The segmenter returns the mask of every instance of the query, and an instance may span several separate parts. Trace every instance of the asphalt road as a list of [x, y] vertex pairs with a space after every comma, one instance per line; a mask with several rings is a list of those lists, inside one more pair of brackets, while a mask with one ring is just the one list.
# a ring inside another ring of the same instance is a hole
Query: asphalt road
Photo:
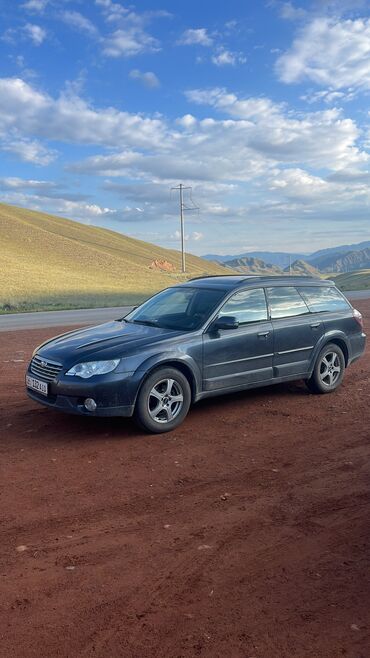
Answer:
[[127, 306], [123, 307], [103, 308], [44, 312], [22, 313], [0, 315], [0, 331], [7, 331], [25, 329], [31, 329], [58, 326], [79, 325], [92, 325], [115, 319], [120, 318], [127, 314], [132, 307]]
[[[22, 313], [0, 315], [0, 331], [7, 331], [25, 329], [31, 329], [58, 326], [79, 325], [92, 325], [119, 318], [124, 316], [132, 307], [127, 306], [125, 307], [119, 307], [88, 309], [61, 311]], [[354, 291], [346, 292], [346, 296], [353, 301], [360, 299], [370, 299], [370, 290], [363, 291]]]

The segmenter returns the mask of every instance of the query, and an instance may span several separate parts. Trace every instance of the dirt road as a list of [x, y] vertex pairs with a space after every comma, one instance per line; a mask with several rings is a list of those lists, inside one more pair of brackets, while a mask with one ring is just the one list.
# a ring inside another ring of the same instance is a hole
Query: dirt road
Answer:
[[[130, 420], [90, 419], [62, 415], [40, 407], [26, 398], [23, 386], [24, 368], [33, 347], [46, 337], [60, 332], [53, 329], [1, 333], [0, 356], [0, 649], [1, 658], [86, 657], [123, 658], [364, 658], [370, 656], [369, 565], [370, 354], [347, 371], [343, 387], [333, 396], [311, 396], [302, 384], [282, 385], [204, 402], [194, 407], [183, 426], [170, 435], [154, 437], [141, 434]], [[370, 330], [370, 301], [358, 302]]]

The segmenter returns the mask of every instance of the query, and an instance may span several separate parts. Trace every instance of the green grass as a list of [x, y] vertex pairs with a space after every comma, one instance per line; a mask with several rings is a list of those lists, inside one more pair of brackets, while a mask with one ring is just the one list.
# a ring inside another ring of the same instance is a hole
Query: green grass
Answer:
[[365, 290], [370, 289], [370, 269], [365, 269], [363, 270], [358, 270], [351, 272], [345, 273], [335, 276], [332, 275], [329, 277], [334, 279], [336, 284], [340, 289], [344, 291], [349, 290]]
[[[178, 251], [170, 250], [105, 229], [85, 225], [69, 220], [0, 203], [0, 313], [24, 311], [47, 310], [114, 306], [138, 303], [159, 290], [194, 276], [226, 273], [225, 268], [192, 255], [187, 255], [187, 275], [181, 274], [181, 255]], [[155, 259], [168, 261], [175, 266], [175, 271], [169, 273], [150, 268]]]

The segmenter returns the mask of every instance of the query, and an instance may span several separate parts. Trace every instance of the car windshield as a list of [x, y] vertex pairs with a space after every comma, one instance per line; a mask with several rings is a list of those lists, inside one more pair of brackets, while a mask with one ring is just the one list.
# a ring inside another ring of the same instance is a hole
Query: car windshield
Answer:
[[212, 312], [225, 296], [225, 290], [190, 287], [186, 286], [169, 288], [159, 293], [125, 316], [124, 321], [139, 324], [183, 331], [191, 331], [200, 328], [206, 321]]

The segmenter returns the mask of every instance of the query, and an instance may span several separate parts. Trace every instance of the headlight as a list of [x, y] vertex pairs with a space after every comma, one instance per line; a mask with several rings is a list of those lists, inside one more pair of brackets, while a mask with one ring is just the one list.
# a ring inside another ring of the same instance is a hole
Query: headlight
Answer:
[[82, 363], [77, 364], [67, 371], [65, 375], [72, 376], [77, 376], [86, 379], [91, 377], [95, 375], [102, 375], [111, 372], [116, 368], [120, 361], [120, 359], [115, 359], [113, 360], [101, 361], [97, 361]]

